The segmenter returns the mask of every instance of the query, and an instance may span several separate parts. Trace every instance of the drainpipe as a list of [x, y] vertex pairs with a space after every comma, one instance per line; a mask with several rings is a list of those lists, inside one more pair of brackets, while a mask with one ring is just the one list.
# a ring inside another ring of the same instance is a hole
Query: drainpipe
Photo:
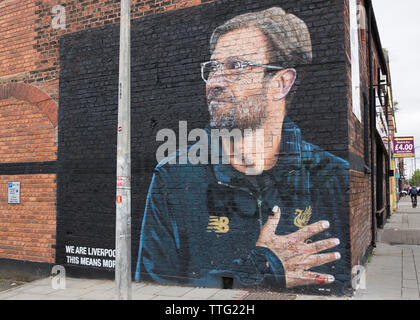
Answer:
[[388, 148], [386, 166], [387, 166], [386, 175], [386, 208], [386, 218], [384, 223], [385, 225], [387, 218], [388, 220], [391, 216], [391, 199], [390, 201], [391, 193], [391, 186], [390, 181], [391, 175], [390, 177], [391, 163], [392, 159], [391, 158], [390, 141], [389, 120], [389, 104], [388, 85], [389, 83], [388, 78], [388, 74], [387, 76], [387, 81], [386, 86], [387, 84], [386, 91], [385, 100], [386, 113], [385, 113], [388, 137], [388, 142], [387, 140]]
[[369, 95], [370, 117], [371, 121], [370, 122], [371, 148], [371, 165], [370, 163], [371, 171], [371, 213], [372, 223], [371, 227], [372, 235], [372, 246], [376, 248], [376, 214], [375, 209], [376, 205], [375, 190], [375, 172], [374, 153], [375, 151], [374, 144], [376, 144], [375, 139], [376, 116], [375, 103], [375, 95], [373, 83], [372, 62], [372, 4], [368, 0], [368, 42], [369, 84]]

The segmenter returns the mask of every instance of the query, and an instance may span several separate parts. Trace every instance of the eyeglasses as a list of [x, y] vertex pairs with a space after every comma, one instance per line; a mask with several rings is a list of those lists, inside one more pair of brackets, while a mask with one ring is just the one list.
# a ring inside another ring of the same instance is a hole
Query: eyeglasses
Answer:
[[201, 70], [202, 78], [207, 85], [216, 72], [221, 69], [222, 74], [226, 80], [230, 82], [234, 82], [239, 80], [244, 69], [251, 66], [264, 68], [268, 69], [279, 70], [285, 69], [284, 68], [276, 66], [259, 64], [251, 62], [247, 62], [235, 59], [229, 59], [224, 63], [217, 61], [210, 61], [201, 63]]

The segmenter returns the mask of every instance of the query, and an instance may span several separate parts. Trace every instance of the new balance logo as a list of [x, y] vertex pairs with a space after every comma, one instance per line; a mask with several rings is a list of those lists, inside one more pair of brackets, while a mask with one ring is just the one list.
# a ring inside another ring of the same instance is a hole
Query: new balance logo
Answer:
[[226, 217], [222, 217], [210, 216], [209, 219], [209, 223], [207, 228], [207, 232], [221, 233], [222, 234], [228, 233], [229, 229], [229, 219]]

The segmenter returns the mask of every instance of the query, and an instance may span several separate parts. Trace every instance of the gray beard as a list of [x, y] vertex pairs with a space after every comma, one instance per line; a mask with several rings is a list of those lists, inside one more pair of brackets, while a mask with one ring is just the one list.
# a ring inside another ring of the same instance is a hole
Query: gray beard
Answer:
[[210, 116], [210, 127], [214, 129], [220, 129], [218, 130], [226, 129], [230, 131], [234, 129], [238, 129], [242, 130], [248, 129], [255, 130], [262, 127], [266, 119], [266, 103], [263, 102], [261, 98], [249, 98], [245, 104], [241, 104], [235, 103], [233, 107], [229, 110], [220, 112], [220, 106], [216, 103], [212, 103], [208, 105]]

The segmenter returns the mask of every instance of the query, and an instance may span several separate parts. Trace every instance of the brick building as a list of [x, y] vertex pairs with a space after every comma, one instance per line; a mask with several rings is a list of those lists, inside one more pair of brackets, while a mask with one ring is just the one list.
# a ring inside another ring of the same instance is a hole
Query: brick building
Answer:
[[[328, 211], [327, 202], [340, 195], [340, 217], [331, 214], [330, 225], [338, 224], [332, 235], [340, 238], [341, 264], [331, 264], [323, 271], [334, 273], [340, 284], [296, 288], [303, 291], [335, 290], [342, 292], [349, 289], [352, 266], [364, 264], [375, 241], [377, 231], [392, 213], [393, 189], [389, 170], [392, 166], [391, 142], [396, 128], [391, 92], [389, 64], [381, 45], [371, 1], [275, 0], [255, 1], [154, 0], [150, 1], [132, 1], [132, 212], [132, 270], [136, 270], [142, 226], [149, 188], [156, 164], [156, 151], [161, 144], [156, 138], [159, 130], [168, 128], [180, 135], [179, 123], [186, 120], [189, 129], [204, 128], [209, 121], [204, 84], [200, 74], [200, 62], [209, 60], [209, 39], [214, 29], [234, 17], [278, 6], [305, 23], [311, 38], [311, 64], [295, 67], [306, 74], [299, 86], [287, 115], [301, 130], [302, 139], [347, 164], [342, 184], [329, 188], [319, 176], [307, 188], [309, 202], [290, 209], [291, 222], [297, 213], [309, 212], [318, 205]], [[52, 265], [63, 264], [70, 274], [93, 277], [113, 277], [115, 238], [115, 190], [118, 88], [119, 2], [106, 0], [18, 1], [8, 0], [0, 3], [0, 194], [0, 266], [10, 272], [49, 273]], [[172, 186], [196, 195], [191, 204], [195, 206], [202, 188], [197, 176], [191, 175], [182, 186]], [[8, 182], [20, 182], [20, 203], [8, 203]], [[289, 199], [302, 199], [298, 189], [290, 182]], [[215, 209], [207, 214], [224, 222], [225, 216]], [[186, 283], [191, 274], [186, 274], [180, 283]], [[180, 232], [179, 241], [187, 237]], [[298, 50], [307, 45], [297, 44]], [[198, 105], [192, 113], [191, 105]]]

